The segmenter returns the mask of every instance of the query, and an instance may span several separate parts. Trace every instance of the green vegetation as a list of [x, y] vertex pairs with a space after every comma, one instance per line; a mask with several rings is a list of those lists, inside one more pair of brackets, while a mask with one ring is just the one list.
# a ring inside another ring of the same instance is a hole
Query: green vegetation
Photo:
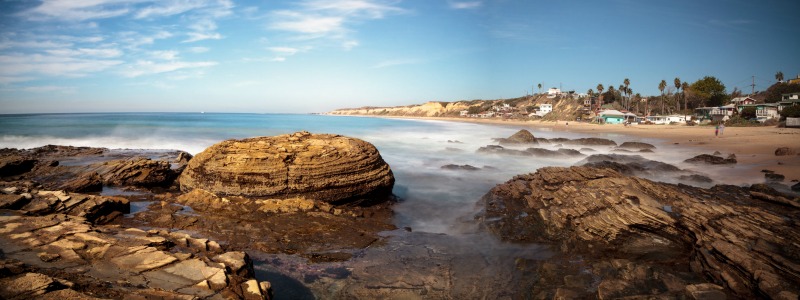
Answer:
[[689, 88], [689, 96], [696, 107], [707, 106], [720, 106], [724, 104], [728, 97], [725, 86], [716, 78], [712, 76], [705, 76], [705, 77], [691, 84]]
[[788, 107], [787, 107], [783, 109], [780, 113], [781, 117], [781, 120], [785, 120], [787, 118], [800, 118], [800, 105], [796, 105]]
[[769, 87], [765, 93], [766, 93], [765, 101], [768, 103], [773, 103], [781, 101], [782, 94], [795, 93], [800, 92], [800, 84], [791, 84], [783, 82], [779, 82]]
[[756, 117], [756, 108], [754, 107], [746, 107], [744, 108], [743, 108], [739, 115], [742, 118], [748, 120], [757, 118]]

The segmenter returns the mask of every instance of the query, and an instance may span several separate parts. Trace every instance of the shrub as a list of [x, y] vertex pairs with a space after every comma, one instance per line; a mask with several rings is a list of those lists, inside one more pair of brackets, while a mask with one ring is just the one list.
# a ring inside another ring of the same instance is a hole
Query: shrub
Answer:
[[743, 108], [739, 115], [742, 118], [747, 120], [756, 118], [756, 108], [754, 107], [747, 107]]
[[735, 127], [752, 127], [761, 126], [763, 125], [759, 122], [754, 120], [751, 120], [744, 118], [740, 115], [736, 116], [733, 116], [727, 121], [725, 123], [726, 126]]
[[783, 109], [780, 113], [781, 117], [781, 120], [785, 120], [787, 118], [796, 118], [800, 117], [800, 105], [792, 105], [794, 106], [787, 107]]

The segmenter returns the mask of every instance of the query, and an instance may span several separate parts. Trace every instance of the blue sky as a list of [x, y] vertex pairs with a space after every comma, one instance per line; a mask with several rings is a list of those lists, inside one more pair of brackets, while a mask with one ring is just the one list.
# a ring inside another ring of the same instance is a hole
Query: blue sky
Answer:
[[660, 1], [638, 0], [588, 1], [440, 0], [319, 0], [297, 1], [175, 0], [62, 0], [28, 1], [0, 0], [0, 113], [155, 111], [279, 112], [299, 113], [322, 112], [344, 107], [405, 105], [433, 101], [512, 98], [527, 94], [535, 84], [584, 92], [598, 84], [619, 86], [627, 76], [634, 91], [646, 95], [658, 94], [657, 84], [664, 78], [670, 85], [676, 76], [690, 83], [707, 75], [716, 76], [732, 91], [735, 86], [748, 92], [754, 75], [757, 90], [763, 90], [773, 83], [775, 72], [782, 71], [788, 79], [800, 75], [800, 1]]

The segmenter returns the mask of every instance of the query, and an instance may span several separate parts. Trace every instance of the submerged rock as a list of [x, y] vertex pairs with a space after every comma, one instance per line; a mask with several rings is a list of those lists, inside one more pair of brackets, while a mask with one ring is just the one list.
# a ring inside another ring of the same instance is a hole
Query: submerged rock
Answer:
[[481, 169], [479, 168], [474, 166], [468, 165], [463, 165], [449, 164], [441, 167], [441, 169], [450, 170], [456, 170], [473, 171], [477, 171]]
[[684, 162], [696, 164], [710, 164], [714, 165], [723, 164], [736, 164], [737, 162], [735, 155], [731, 154], [726, 158], [716, 155], [702, 154], [686, 160]]
[[651, 150], [657, 148], [653, 145], [648, 143], [638, 142], [624, 142], [618, 146], [618, 148], [627, 149], [631, 149], [640, 150], [649, 149]]
[[298, 132], [293, 134], [226, 141], [214, 145], [192, 158], [179, 179], [182, 191], [190, 191], [198, 187], [220, 195], [236, 195], [252, 197], [302, 197], [329, 202], [346, 202], [350, 199], [372, 196], [379, 198], [390, 194], [395, 180], [390, 167], [384, 161], [374, 146], [362, 140], [332, 134], [313, 134], [306, 132]]
[[487, 229], [505, 240], [521, 242], [546, 242], [559, 244], [565, 253], [590, 256], [605, 261], [602, 257], [626, 257], [635, 265], [643, 266], [643, 273], [660, 265], [662, 275], [656, 277], [660, 283], [650, 291], [634, 286], [606, 290], [625, 279], [612, 274], [602, 275], [597, 293], [611, 297], [653, 294], [674, 297], [708, 289], [704, 288], [690, 288], [686, 281], [666, 281], [670, 278], [684, 278], [687, 270], [706, 276], [738, 297], [748, 298], [764, 295], [774, 298], [797, 297], [800, 289], [800, 235], [795, 227], [800, 217], [800, 210], [785, 197], [734, 186], [719, 186], [709, 189], [655, 182], [645, 179], [625, 176], [613, 170], [587, 167], [545, 167], [532, 174], [516, 176], [511, 180], [494, 188], [481, 199], [485, 209], [481, 218]]
[[796, 150], [788, 147], [779, 147], [781, 148], [777, 148], [774, 153], [776, 157], [777, 156], [788, 156], [798, 154]]

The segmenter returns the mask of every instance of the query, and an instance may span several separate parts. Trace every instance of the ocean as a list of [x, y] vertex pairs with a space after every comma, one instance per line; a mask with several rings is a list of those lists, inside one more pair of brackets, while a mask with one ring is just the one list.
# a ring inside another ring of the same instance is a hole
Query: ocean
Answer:
[[[315, 133], [333, 133], [362, 139], [375, 145], [396, 176], [395, 192], [403, 201], [397, 208], [397, 226], [428, 232], [451, 232], [455, 219], [468, 213], [480, 197], [496, 184], [501, 183], [518, 174], [528, 173], [547, 165], [569, 166], [580, 159], [537, 159], [526, 157], [483, 155], [474, 152], [479, 148], [493, 143], [492, 138], [507, 137], [520, 129], [513, 127], [439, 121], [295, 114], [157, 113], [91, 113], [87, 114], [44, 114], [0, 115], [0, 148], [32, 148], [49, 144], [97, 147], [116, 149], [177, 149], [195, 154], [222, 140], [285, 134], [303, 130]], [[447, 164], [470, 165], [483, 169], [479, 171], [454, 171], [440, 169]], [[537, 137], [579, 137], [571, 133], [538, 131]]]
[[[46, 114], [0, 115], [0, 148], [31, 148], [49, 144], [100, 147], [115, 149], [177, 149], [196, 154], [222, 140], [285, 134], [303, 130], [315, 133], [332, 133], [358, 138], [374, 144], [393, 171], [396, 179], [394, 193], [401, 201], [394, 206], [396, 227], [413, 231], [386, 232], [389, 242], [386, 246], [367, 249], [359, 256], [348, 262], [310, 265], [303, 259], [287, 255], [261, 255], [250, 253], [256, 261], [256, 271], [261, 280], [269, 280], [289, 299], [313, 299], [349, 284], [360, 285], [358, 276], [333, 281], [301, 282], [313, 270], [351, 270], [367, 264], [404, 266], [410, 257], [438, 257], [454, 266], [460, 265], [478, 278], [494, 278], [484, 284], [510, 283], [520, 259], [546, 259], [549, 255], [546, 249], [537, 245], [508, 244], [482, 232], [474, 221], [480, 198], [494, 186], [510, 179], [516, 175], [534, 172], [543, 166], [571, 166], [584, 158], [544, 158], [476, 153], [477, 148], [496, 143], [492, 138], [509, 137], [521, 127], [428, 120], [288, 114], [153, 113], [98, 113], [94, 114]], [[648, 142], [657, 146], [656, 153], [642, 153], [644, 157], [675, 164], [698, 153], [689, 153], [661, 140], [604, 134], [593, 135], [611, 139], [619, 143], [626, 141]], [[592, 136], [571, 132], [528, 128], [535, 136], [547, 138], [563, 137], [572, 139]], [[479, 169], [474, 171], [442, 169], [449, 164], [474, 166]], [[609, 153], [610, 147], [589, 147], [594, 150], [585, 154]], [[708, 174], [714, 179], [733, 169], [721, 167], [716, 174]], [[474, 278], [463, 277], [465, 281], [474, 282]], [[558, 149], [554, 145], [538, 147]], [[520, 151], [530, 146], [519, 146]], [[269, 263], [280, 259], [280, 264]]]

